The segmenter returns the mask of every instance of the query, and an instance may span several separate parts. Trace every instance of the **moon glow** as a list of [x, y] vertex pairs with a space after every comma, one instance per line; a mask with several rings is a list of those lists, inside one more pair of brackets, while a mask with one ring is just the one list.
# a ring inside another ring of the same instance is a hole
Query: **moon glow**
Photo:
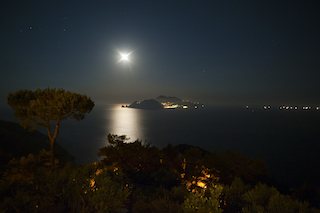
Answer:
[[126, 61], [129, 61], [129, 57], [128, 59], [129, 54], [121, 54], [121, 58], [120, 61], [124, 61], [122, 60]]
[[128, 53], [117, 52], [120, 54], [120, 59], [117, 63], [121, 62], [122, 61], [131, 62], [129, 58], [129, 55], [132, 54], [133, 51], [132, 51]]

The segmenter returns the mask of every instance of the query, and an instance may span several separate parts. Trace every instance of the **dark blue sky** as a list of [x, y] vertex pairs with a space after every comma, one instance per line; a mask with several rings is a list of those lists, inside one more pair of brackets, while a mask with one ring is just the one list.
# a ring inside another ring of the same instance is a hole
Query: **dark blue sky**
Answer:
[[[155, 98], [159, 95], [177, 96], [181, 98], [202, 101], [206, 103], [238, 103], [243, 104], [260, 103], [267, 104], [271, 103], [319, 104], [320, 38], [320, 2], [316, 0], [312, 1], [192, 1], [62, 1], [15, 1], [3, 0], [0, 6], [1, 18], [0, 22], [1, 38], [0, 48], [1, 52], [0, 63], [1, 74], [0, 87], [0, 103], [6, 103], [6, 95], [19, 89], [32, 89], [51, 87], [61, 88], [88, 95], [96, 102], [131, 102], [144, 99]], [[119, 61], [119, 52], [133, 52], [129, 57], [132, 62]]]

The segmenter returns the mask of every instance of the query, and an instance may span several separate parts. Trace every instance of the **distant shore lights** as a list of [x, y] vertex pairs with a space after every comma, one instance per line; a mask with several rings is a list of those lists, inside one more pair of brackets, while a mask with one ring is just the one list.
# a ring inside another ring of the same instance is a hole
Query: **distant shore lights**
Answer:
[[271, 109], [271, 106], [269, 105], [267, 106], [262, 107], [266, 110]]
[[[300, 107], [296, 106], [284, 105], [281, 106], [280, 105], [278, 109], [281, 110], [297, 110], [301, 109], [306, 111], [314, 109], [318, 111], [319, 111], [320, 107], [318, 106], [314, 107], [310, 106], [304, 106]], [[272, 108], [271, 105], [264, 105], [263, 108], [265, 110], [270, 110]], [[246, 105], [246, 109], [249, 109], [249, 105]]]

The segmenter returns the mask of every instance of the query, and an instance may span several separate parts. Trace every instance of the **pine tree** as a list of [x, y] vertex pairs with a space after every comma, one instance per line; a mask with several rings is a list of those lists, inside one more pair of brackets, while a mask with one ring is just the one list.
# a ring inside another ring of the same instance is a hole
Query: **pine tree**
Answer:
[[[39, 89], [35, 91], [27, 90], [20, 90], [14, 93], [8, 93], [7, 102], [15, 111], [14, 116], [20, 120], [20, 125], [25, 128], [29, 128], [30, 132], [41, 126], [46, 128], [48, 133], [50, 148], [50, 163], [53, 168], [55, 165], [55, 145], [59, 130], [60, 121], [73, 118], [79, 121], [85, 118], [85, 114], [90, 112], [94, 106], [94, 102], [85, 95], [83, 95], [61, 89], [52, 89], [48, 88], [43, 90]], [[53, 134], [50, 128], [53, 122], [55, 123], [55, 129]]]

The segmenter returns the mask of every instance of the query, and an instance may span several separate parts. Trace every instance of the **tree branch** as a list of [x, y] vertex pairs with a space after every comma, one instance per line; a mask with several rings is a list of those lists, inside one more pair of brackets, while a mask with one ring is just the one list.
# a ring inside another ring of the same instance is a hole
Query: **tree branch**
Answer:
[[60, 120], [57, 120], [56, 123], [55, 132], [52, 138], [52, 140], [54, 140], [55, 141], [59, 132], [59, 128]]

